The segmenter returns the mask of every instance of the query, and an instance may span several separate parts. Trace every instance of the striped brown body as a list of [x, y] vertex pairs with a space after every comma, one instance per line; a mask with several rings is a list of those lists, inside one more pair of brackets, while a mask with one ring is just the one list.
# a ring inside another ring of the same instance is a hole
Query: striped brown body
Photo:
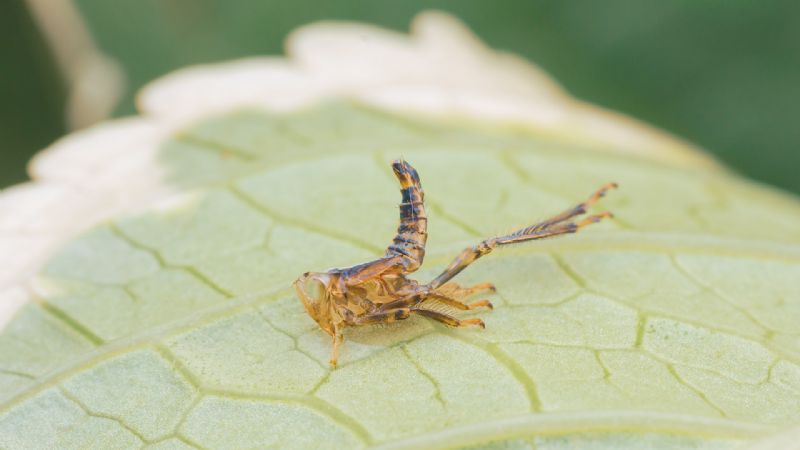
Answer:
[[484, 327], [483, 321], [476, 318], [459, 320], [451, 314], [456, 310], [467, 310], [483, 307], [493, 308], [489, 300], [480, 300], [468, 304], [462, 301], [475, 294], [495, 290], [493, 285], [485, 283], [470, 287], [462, 287], [450, 280], [477, 259], [489, 253], [498, 246], [572, 233], [612, 215], [607, 212], [589, 216], [577, 221], [570, 220], [586, 213], [587, 208], [599, 200], [610, 189], [616, 187], [612, 182], [604, 186], [585, 201], [547, 220], [504, 236], [487, 239], [462, 251], [440, 275], [425, 285], [406, 277], [421, 266], [424, 261], [428, 219], [424, 204], [424, 194], [417, 171], [404, 160], [395, 160], [392, 165], [393, 171], [401, 186], [400, 221], [395, 238], [382, 257], [372, 261], [344, 269], [332, 269], [326, 272], [308, 272], [299, 277], [293, 285], [308, 314], [333, 338], [332, 366], [336, 366], [339, 346], [343, 340], [342, 331], [346, 327], [393, 322], [406, 319], [413, 314], [421, 315], [453, 327], [472, 325]]
[[424, 259], [427, 236], [427, 215], [424, 204], [424, 194], [417, 171], [405, 161], [399, 160], [393, 163], [393, 172], [400, 182], [402, 201], [399, 206], [400, 212], [400, 224], [393, 242], [386, 250], [385, 257], [402, 256], [405, 265], [406, 272], [410, 273], [418, 269]]

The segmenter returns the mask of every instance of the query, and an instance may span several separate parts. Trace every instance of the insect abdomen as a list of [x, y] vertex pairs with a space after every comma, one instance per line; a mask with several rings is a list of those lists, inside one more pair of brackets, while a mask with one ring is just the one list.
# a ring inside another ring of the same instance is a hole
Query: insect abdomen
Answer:
[[394, 173], [401, 185], [402, 202], [399, 206], [400, 212], [400, 224], [392, 244], [388, 247], [386, 252], [387, 256], [394, 255], [404, 256], [407, 263], [406, 269], [410, 271], [416, 270], [423, 262], [427, 237], [427, 216], [424, 205], [424, 196], [419, 177], [415, 169], [404, 160], [395, 160], [392, 165]]

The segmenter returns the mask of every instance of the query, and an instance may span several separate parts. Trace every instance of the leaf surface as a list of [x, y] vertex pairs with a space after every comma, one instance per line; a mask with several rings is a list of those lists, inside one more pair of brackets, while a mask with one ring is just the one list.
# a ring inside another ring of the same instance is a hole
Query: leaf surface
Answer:
[[[535, 129], [493, 125], [465, 119], [425, 120], [348, 102], [333, 102], [286, 115], [242, 108], [177, 130], [158, 146], [157, 161], [174, 195], [142, 211], [120, 213], [66, 243], [46, 263], [30, 284], [35, 299], [22, 308], [0, 334], [0, 448], [361, 448], [466, 447], [488, 449], [660, 448], [729, 449], [800, 420], [800, 205], [795, 199], [714, 168], [602, 149]], [[301, 272], [353, 265], [380, 254], [395, 232], [398, 196], [388, 163], [400, 155], [419, 169], [430, 210], [429, 253], [419, 279], [434, 277], [460, 249], [488, 236], [532, 223], [575, 204], [607, 180], [622, 186], [597, 207], [614, 211], [617, 218], [572, 236], [499, 250], [458, 276], [463, 284], [493, 281], [495, 311], [480, 313], [487, 330], [447, 329], [417, 317], [392, 326], [348, 330], [337, 371], [327, 367], [331, 341], [309, 318], [288, 286]]]

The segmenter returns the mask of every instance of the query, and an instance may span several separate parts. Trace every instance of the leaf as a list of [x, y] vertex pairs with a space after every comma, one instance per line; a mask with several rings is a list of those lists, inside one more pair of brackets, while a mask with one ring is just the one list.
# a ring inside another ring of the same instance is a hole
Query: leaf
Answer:
[[[272, 112], [242, 99], [235, 109], [211, 89], [251, 70], [276, 69], [269, 63], [184, 73], [155, 85], [142, 97], [154, 118], [112, 124], [72, 138], [35, 161], [33, 170], [44, 181], [3, 195], [15, 214], [5, 229], [66, 238], [56, 251], [45, 247], [46, 262], [23, 285], [33, 294], [0, 334], [0, 448], [178, 448], [441, 447], [565, 449], [578, 448], [732, 448], [800, 421], [800, 284], [800, 205], [795, 199], [732, 175], [680, 144], [567, 101], [550, 86], [526, 100], [550, 98], [550, 108], [561, 108], [571, 119], [549, 128], [537, 119], [478, 117], [474, 111], [458, 115], [387, 112], [386, 95], [403, 91], [391, 84], [359, 101], [313, 102], [297, 112]], [[618, 218], [573, 236], [498, 251], [458, 277], [463, 283], [495, 282], [494, 312], [482, 313], [487, 330], [447, 329], [416, 317], [392, 327], [349, 329], [337, 371], [327, 367], [331, 341], [306, 314], [288, 286], [299, 273], [358, 263], [381, 253], [397, 224], [397, 192], [387, 162], [401, 155], [418, 167], [430, 206], [429, 254], [419, 279], [431, 278], [465, 245], [570, 207], [605, 181], [618, 181], [622, 187], [598, 207], [613, 210]], [[546, 86], [518, 61], [489, 53], [444, 17], [428, 16], [417, 31], [428, 48], [462, 48], [461, 63], [477, 61], [477, 55], [508, 64], [485, 69], [522, 86]], [[294, 40], [299, 60], [321, 34], [344, 46], [354, 31], [323, 25]], [[91, 186], [81, 206], [97, 213], [71, 215], [58, 207], [68, 193], [64, 185]], [[406, 48], [394, 37], [369, 29], [383, 53]], [[176, 99], [194, 91], [205, 116]], [[574, 128], [591, 118], [605, 125], [589, 131]], [[614, 126], [639, 139], [615, 141]], [[55, 203], [44, 201], [45, 183], [53, 184]], [[60, 222], [44, 221], [29, 211], [43, 211], [44, 217], [70, 217]], [[431, 68], [431, 86], [442, 86]], [[478, 83], [463, 79], [462, 91]], [[505, 99], [502, 86], [491, 95]]]

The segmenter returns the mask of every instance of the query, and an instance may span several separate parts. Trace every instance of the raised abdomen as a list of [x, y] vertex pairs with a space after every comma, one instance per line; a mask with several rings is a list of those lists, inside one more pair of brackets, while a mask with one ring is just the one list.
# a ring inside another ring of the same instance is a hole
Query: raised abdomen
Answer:
[[424, 194], [417, 171], [404, 160], [395, 160], [392, 165], [393, 170], [401, 186], [402, 201], [399, 206], [400, 212], [400, 224], [393, 242], [386, 250], [386, 256], [402, 256], [406, 265], [406, 270], [410, 272], [415, 271], [423, 262], [427, 237], [427, 216], [424, 204]]

